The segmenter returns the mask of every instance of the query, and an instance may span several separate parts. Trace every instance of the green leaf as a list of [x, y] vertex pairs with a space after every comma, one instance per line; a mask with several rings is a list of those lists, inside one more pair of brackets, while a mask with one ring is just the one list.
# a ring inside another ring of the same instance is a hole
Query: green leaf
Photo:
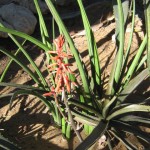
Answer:
[[93, 84], [91, 88], [93, 91], [97, 90], [97, 92], [100, 92], [101, 78], [101, 74], [99, 60], [98, 52], [94, 36], [87, 16], [83, 5], [82, 0], [78, 0], [78, 2], [80, 9], [81, 14], [84, 26], [86, 32], [86, 36], [88, 45], [88, 49], [89, 53], [90, 61], [92, 73], [92, 77], [91, 77]]
[[116, 130], [112, 129], [113, 130], [109, 130], [110, 133], [114, 135], [114, 137], [115, 137], [120, 141], [126, 146], [127, 149], [128, 147], [128, 150], [138, 150], [138, 148], [130, 142], [122, 135], [118, 132]]
[[148, 118], [137, 116], [131, 115], [126, 116], [122, 117], [118, 120], [125, 122], [132, 122], [130, 123], [134, 122], [132, 123], [137, 123], [150, 124], [150, 119]]
[[108, 124], [108, 122], [100, 121], [98, 125], [97, 125], [89, 136], [80, 144], [79, 145], [75, 150], [85, 150], [89, 148], [102, 136], [103, 136], [103, 135], [107, 129], [108, 127], [109, 122]]
[[[2, 82], [9, 68], [13, 61], [13, 59], [11, 59], [7, 64], [7, 65], [4, 70], [0, 78], [0, 82]], [[20, 49], [18, 49], [15, 53], [14, 55], [17, 56], [17, 55], [20, 51]], [[26, 40], [21, 44], [23, 46], [25, 44]]]
[[71, 127], [68, 123], [67, 125], [66, 130], [66, 137], [68, 141], [71, 137]]
[[88, 115], [84, 113], [80, 113], [79, 111], [74, 111], [76, 110], [71, 109], [71, 113], [75, 116], [74, 119], [74, 120], [78, 120], [76, 121], [83, 123], [85, 125], [96, 126], [99, 122], [99, 120], [95, 120], [93, 117], [93, 116]]
[[39, 80], [29, 68], [19, 60], [18, 59], [17, 57], [8, 51], [3, 49], [0, 47], [0, 51], [8, 56], [16, 62], [20, 67], [24, 69], [24, 71], [26, 71], [31, 77], [38, 85], [41, 85], [41, 82]]
[[150, 5], [149, 0], [144, 0], [144, 4], [145, 8], [144, 11], [145, 9], [145, 21], [147, 34], [148, 38], [147, 39], [147, 64], [149, 71], [149, 75], [150, 73]]
[[41, 33], [42, 39], [43, 39], [43, 43], [47, 45], [50, 49], [52, 49], [52, 45], [49, 43], [50, 42], [46, 40], [50, 40], [50, 39], [47, 29], [43, 16], [40, 8], [38, 2], [38, 0], [34, 0], [34, 5], [35, 3], [36, 8], [39, 18], [40, 26], [42, 31], [41, 32], [42, 34], [43, 31], [43, 36]]
[[[130, 36], [128, 41], [128, 45], [126, 50], [123, 64], [123, 68], [121, 74], [120, 82], [121, 82], [123, 77], [125, 73], [125, 71], [127, 67], [128, 60], [130, 55], [129, 56], [130, 52], [131, 46], [133, 38], [134, 29], [135, 21], [135, 0], [132, 0], [133, 9], [131, 10], [132, 12], [132, 20], [131, 29]], [[126, 13], [128, 13], [127, 11]]]
[[[124, 35], [125, 37], [124, 32], [124, 14], [122, 6], [122, 4], [121, 0], [117, 0], [117, 4], [118, 8], [117, 6], [118, 11], [117, 14], [118, 14], [118, 18], [115, 19], [118, 19], [119, 27], [118, 26], [119, 30], [119, 37], [117, 42], [119, 42], [118, 45], [119, 43], [119, 48], [117, 54], [117, 62], [115, 74], [115, 83], [117, 84], [119, 81], [121, 73], [123, 61], [123, 57], [124, 45]], [[124, 3], [128, 2], [126, 1], [124, 2], [122, 3]], [[125, 13], [129, 13], [127, 12], [129, 11], [125, 12]]]
[[149, 72], [148, 69], [146, 69], [141, 72], [128, 83], [124, 88], [120, 94], [119, 93], [117, 105], [124, 102], [129, 95], [141, 84], [143, 80], [147, 78], [149, 76]]
[[10, 105], [10, 109], [12, 104], [12, 103], [15, 98], [19, 95], [33, 95], [37, 97], [49, 108], [50, 112], [52, 112], [53, 117], [55, 117], [56, 114], [55, 113], [54, 108], [52, 102], [48, 101], [47, 99], [37, 92], [36, 91], [28, 90], [19, 90], [15, 92], [14, 93], [12, 97], [11, 96]]
[[107, 120], [111, 120], [115, 118], [120, 116], [121, 115], [128, 113], [132, 114], [130, 113], [135, 112], [150, 112], [150, 106], [143, 105], [132, 104], [128, 105], [127, 106], [125, 105], [122, 109], [122, 105], [118, 106], [120, 107], [115, 107], [112, 111], [114, 112], [111, 113], [110, 111], [110, 113], [106, 119]]
[[147, 59], [147, 55], [145, 55], [140, 62], [137, 67], [136, 72], [137, 72], [146, 61]]
[[83, 109], [93, 113], [97, 115], [98, 117], [102, 118], [102, 115], [91, 106], [87, 105], [83, 102], [80, 102], [74, 99], [70, 98], [68, 101], [68, 103], [75, 105], [75, 106]]
[[40, 41], [34, 38], [33, 37], [26, 34], [22, 32], [21, 32], [11, 29], [4, 27], [1, 26], [1, 23], [0, 25], [0, 31], [12, 34], [13, 35], [15, 35], [22, 38], [27, 40], [40, 47], [41, 48], [43, 49], [41, 50], [49, 51], [49, 48], [44, 44]]
[[121, 129], [122, 131], [131, 133], [132, 134], [137, 135], [135, 136], [146, 142], [149, 144], [150, 138], [149, 134], [140, 130], [140, 129], [135, 127], [135, 126], [128, 124], [130, 123], [126, 123], [119, 121], [112, 121], [110, 122], [110, 126], [111, 126], [117, 129]]
[[108, 113], [110, 108], [117, 99], [117, 96], [115, 96], [105, 105], [107, 106], [104, 106], [102, 113], [102, 114], [105, 119]]
[[8, 93], [10, 94], [2, 94], [0, 95], [0, 99], [6, 97], [10, 97], [14, 94], [12, 93]]
[[21, 89], [26, 89], [40, 91], [46, 91], [44, 90], [40, 87], [35, 87], [27, 85], [22, 84], [18, 84], [9, 82], [10, 83], [0, 82], [0, 86], [6, 86], [13, 87]]
[[143, 52], [147, 42], [147, 35], [145, 35], [145, 36], [142, 43], [139, 48], [135, 57], [132, 62], [132, 63], [129, 68], [126, 77], [125, 75], [124, 83], [123, 83], [125, 87], [127, 85], [133, 75], [135, 71], [137, 66], [138, 66], [138, 64]]

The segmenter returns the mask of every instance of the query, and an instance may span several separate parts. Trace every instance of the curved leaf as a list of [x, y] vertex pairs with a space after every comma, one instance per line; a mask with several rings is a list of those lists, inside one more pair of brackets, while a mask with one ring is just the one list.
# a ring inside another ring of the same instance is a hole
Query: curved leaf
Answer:
[[41, 91], [46, 91], [44, 90], [40, 87], [35, 87], [27, 85], [22, 84], [18, 84], [9, 82], [9, 83], [4, 82], [0, 82], [0, 86], [6, 86], [13, 87], [21, 89], [27, 89]]
[[8, 51], [3, 49], [0, 47], [0, 51], [8, 56], [13, 60], [21, 67], [26, 71], [37, 84], [40, 85], [41, 83], [39, 80], [34, 74], [27, 66], [17, 59], [17, 57], [13, 55], [13, 54]]
[[49, 108], [50, 112], [52, 112], [52, 114], [55, 118], [55, 113], [53, 105], [50, 101], [46, 100], [46, 98], [45, 98], [40, 94], [34, 91], [30, 90], [19, 90], [15, 92], [14, 93], [10, 101], [10, 107], [11, 109], [11, 105], [13, 101], [16, 97], [16, 96], [21, 95], [33, 95], [37, 97]]
[[68, 103], [75, 105], [75, 106], [83, 109], [93, 113], [100, 117], [101, 119], [102, 117], [102, 115], [92, 107], [88, 105], [84, 104], [86, 103], [80, 102], [78, 101], [71, 98], [71, 99], [68, 100]]
[[89, 136], [78, 146], [77, 147], [75, 150], [86, 150], [92, 146], [105, 132], [107, 130], [109, 122], [108, 124], [108, 122], [100, 121], [98, 125], [97, 125]]
[[13, 35], [15, 35], [19, 37], [23, 37], [22, 38], [27, 40], [40, 47], [41, 48], [46, 51], [49, 51], [49, 48], [44, 44], [40, 41], [36, 39], [31, 36], [28, 35], [22, 32], [21, 32], [11, 29], [4, 27], [3, 28], [0, 24], [0, 31], [12, 34]]
[[110, 126], [115, 127], [113, 128], [119, 129], [125, 132], [128, 132], [135, 135], [142, 140], [148, 143], [149, 144], [150, 139], [150, 135], [148, 133], [144, 132], [138, 128], [137, 128], [134, 126], [127, 123], [126, 123], [119, 121], [111, 121], [110, 124]]
[[118, 132], [115, 130], [109, 130], [110, 133], [114, 135], [114, 137], [115, 137], [120, 141], [126, 146], [127, 149], [128, 147], [128, 150], [138, 150], [138, 148], [130, 142]]
[[118, 100], [117, 105], [124, 102], [129, 95], [134, 91], [132, 90], [135, 90], [139, 84], [141, 84], [143, 80], [149, 76], [149, 72], [148, 69], [146, 69], [141, 72], [128, 83], [124, 88], [122, 92], [121, 91], [118, 97]]
[[130, 122], [137, 123], [137, 122], [145, 124], [150, 124], [150, 119], [145, 117], [141, 117], [132, 115], [129, 115], [127, 116], [122, 117], [118, 120], [125, 122]]
[[[150, 112], [150, 106], [143, 105], [131, 104], [132, 105], [125, 106], [122, 108], [120, 104], [120, 107], [117, 107], [112, 110], [113, 111], [115, 112], [110, 113], [106, 119], [107, 120], [111, 120], [115, 118], [116, 117], [118, 117], [123, 114], [135, 112]], [[117, 109], [116, 111], [114, 110]]]

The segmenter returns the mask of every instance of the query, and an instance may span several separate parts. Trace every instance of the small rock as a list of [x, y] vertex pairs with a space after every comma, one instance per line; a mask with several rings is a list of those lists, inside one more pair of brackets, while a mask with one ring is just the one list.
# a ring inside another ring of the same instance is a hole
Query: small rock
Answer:
[[[15, 2], [19, 4], [19, 5], [24, 7], [27, 8], [34, 13], [37, 13], [34, 2], [33, 0], [15, 0]], [[49, 10], [45, 2], [41, 0], [38, 0], [38, 3], [40, 7], [42, 14], [46, 14], [50, 11]]]
[[70, 1], [66, 0], [52, 0], [55, 4], [63, 6], [65, 5], [66, 6], [70, 4], [72, 2], [76, 0], [68, 0]]
[[30, 35], [31, 34], [33, 33], [37, 22], [37, 20], [31, 11], [24, 7], [16, 5], [17, 4], [10, 3], [12, 4], [4, 5], [0, 8], [0, 16], [5, 23], [8, 24], [16, 30], [19, 31], [23, 32]]

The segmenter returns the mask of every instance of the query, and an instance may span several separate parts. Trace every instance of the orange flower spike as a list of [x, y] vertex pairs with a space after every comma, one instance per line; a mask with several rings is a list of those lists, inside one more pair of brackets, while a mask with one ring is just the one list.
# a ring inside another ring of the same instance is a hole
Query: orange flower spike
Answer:
[[57, 85], [55, 89], [56, 94], [57, 93], [61, 90], [62, 82], [62, 76], [61, 76], [58, 81]]
[[71, 89], [70, 86], [70, 82], [68, 78], [69, 77], [63, 74], [63, 79], [66, 86], [68, 92], [70, 93]]
[[62, 76], [62, 70], [59, 68], [57, 68], [57, 70], [55, 78], [55, 82], [57, 83], [59, 78]]
[[56, 50], [58, 54], [61, 53], [64, 42], [65, 41], [63, 36], [61, 35], [56, 39], [55, 38], [54, 43], [56, 47]]

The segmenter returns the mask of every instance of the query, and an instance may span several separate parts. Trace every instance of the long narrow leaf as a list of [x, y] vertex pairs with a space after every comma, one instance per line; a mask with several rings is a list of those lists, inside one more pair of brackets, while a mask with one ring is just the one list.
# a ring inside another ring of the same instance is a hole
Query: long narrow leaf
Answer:
[[43, 30], [43, 34], [45, 35], [41, 36], [45, 38], [44, 39], [43, 43], [47, 45], [50, 49], [52, 49], [52, 45], [46, 40], [50, 40], [46, 25], [41, 11], [38, 3], [38, 0], [34, 0], [34, 1], [36, 8], [39, 18], [39, 21], [41, 26], [41, 30]]
[[146, 61], [147, 59], [147, 55], [145, 55], [140, 62], [137, 67], [136, 72], [137, 72]]
[[145, 35], [145, 36], [142, 43], [139, 48], [137, 53], [133, 61], [132, 62], [132, 63], [129, 69], [128, 70], [127, 74], [124, 80], [124, 84], [127, 85], [133, 75], [134, 72], [137, 66], [143, 52], [147, 42], [147, 35]]
[[33, 67], [41, 80], [42, 81], [44, 86], [47, 87], [48, 87], [47, 83], [41, 72], [33, 60], [22, 46], [16, 39], [13, 35], [9, 34], [8, 33], [9, 36], [14, 42], [22, 52]]
[[97, 139], [98, 141], [98, 137], [99, 138], [104, 134], [108, 127], [108, 122], [100, 121], [98, 125], [97, 125], [89, 136], [75, 149], [78, 150], [85, 150], [91, 147], [96, 141]]
[[128, 147], [128, 150], [138, 150], [138, 148], [136, 146], [131, 143], [124, 137], [115, 130], [116, 131], [113, 130], [108, 131], [110, 132], [120, 141], [126, 146], [127, 149]]
[[13, 54], [8, 51], [1, 48], [0, 47], [0, 51], [8, 56], [12, 59], [20, 66], [22, 67], [20, 68], [23, 68], [31, 77], [39, 86], [41, 83], [37, 77], [36, 79], [36, 76], [34, 74], [27, 66], [17, 59], [17, 57], [13, 55]]
[[10, 108], [11, 106], [11, 105], [14, 99], [19, 95], [33, 95], [37, 97], [49, 108], [50, 112], [52, 112], [52, 116], [53, 114], [55, 117], [55, 113], [53, 105], [50, 101], [46, 100], [42, 95], [34, 91], [30, 90], [19, 90], [15, 92], [14, 93], [10, 101]]
[[149, 0], [144, 0], [145, 10], [145, 18], [146, 22], [145, 20], [146, 24], [147, 36], [148, 36], [147, 41], [147, 65], [149, 69], [149, 74], [150, 72], [150, 4]]
[[115, 128], [117, 128], [123, 130], [121, 131], [128, 132], [135, 135], [142, 140], [148, 143], [149, 145], [150, 138], [149, 134], [148, 134], [145, 132], [144, 132], [138, 128], [137, 128], [134, 126], [127, 123], [126, 123], [119, 121], [111, 121], [110, 124], [112, 126]]
[[136, 122], [146, 124], [150, 124], [150, 119], [148, 118], [131, 115], [127, 115], [129, 116], [122, 117], [119, 119], [120, 121], [127, 122], [131, 122], [135, 123]]
[[[100, 91], [101, 77], [99, 59], [97, 48], [94, 36], [90, 26], [90, 24], [85, 11], [84, 7], [82, 3], [82, 0], [78, 0], [78, 2], [80, 9], [83, 22], [86, 33], [87, 40], [88, 46], [89, 55], [90, 59], [92, 74], [92, 80], [93, 84], [91, 88], [91, 89], [95, 90], [93, 89], [99, 89]], [[97, 92], [99, 92], [98, 90]]]
[[22, 84], [18, 84], [9, 82], [9, 83], [4, 82], [0, 82], [0, 86], [4, 86], [7, 87], [5, 86], [14, 87], [20, 89], [27, 89], [39, 91], [46, 91], [44, 90], [40, 87], [35, 87], [27, 85]]
[[115, 83], [117, 84], [120, 78], [122, 67], [123, 59], [124, 43], [124, 35], [125, 37], [124, 32], [124, 17], [122, 5], [121, 0], [117, 0], [118, 10], [118, 18], [115, 19], [119, 19], [119, 39], [118, 37], [119, 41], [119, 47], [117, 60], [117, 64], [115, 74]]
[[[106, 119], [106, 120], [110, 120], [116, 117], [118, 117], [123, 114], [135, 112], [150, 112], [150, 106], [144, 105], [130, 104], [132, 105], [126, 106], [122, 108], [120, 104], [120, 109], [116, 108], [112, 109], [115, 111], [109, 115]], [[117, 109], [116, 111], [114, 110]]]
[[4, 27], [3, 28], [0, 24], [0, 31], [12, 34], [13, 35], [15, 35], [19, 37], [23, 37], [22, 38], [27, 40], [40, 47], [41, 49], [42, 47], [42, 50], [48, 51], [49, 49], [47, 46], [40, 41], [34, 38], [33, 37], [21, 32], [11, 29]]
[[123, 103], [126, 99], [138, 86], [139, 85], [141, 84], [143, 80], [147, 78], [149, 76], [149, 72], [148, 69], [146, 69], [144, 70], [129, 82], [127, 86], [124, 87], [123, 91], [119, 94], [118, 99], [117, 105], [118, 104]]
[[[0, 81], [1, 83], [4, 78], [9, 68], [13, 61], [13, 59], [11, 59], [7, 64], [7, 65], [4, 70], [0, 78]], [[14, 55], [16, 56], [20, 51], [20, 49], [18, 49], [15, 53]], [[26, 40], [22, 43], [23, 46], [24, 44], [26, 41]]]
[[102, 118], [101, 114], [92, 107], [88, 105], [86, 105], [86, 104], [73, 99], [69, 99], [68, 102], [68, 103], [73, 104], [77, 107], [78, 107], [91, 112]]

